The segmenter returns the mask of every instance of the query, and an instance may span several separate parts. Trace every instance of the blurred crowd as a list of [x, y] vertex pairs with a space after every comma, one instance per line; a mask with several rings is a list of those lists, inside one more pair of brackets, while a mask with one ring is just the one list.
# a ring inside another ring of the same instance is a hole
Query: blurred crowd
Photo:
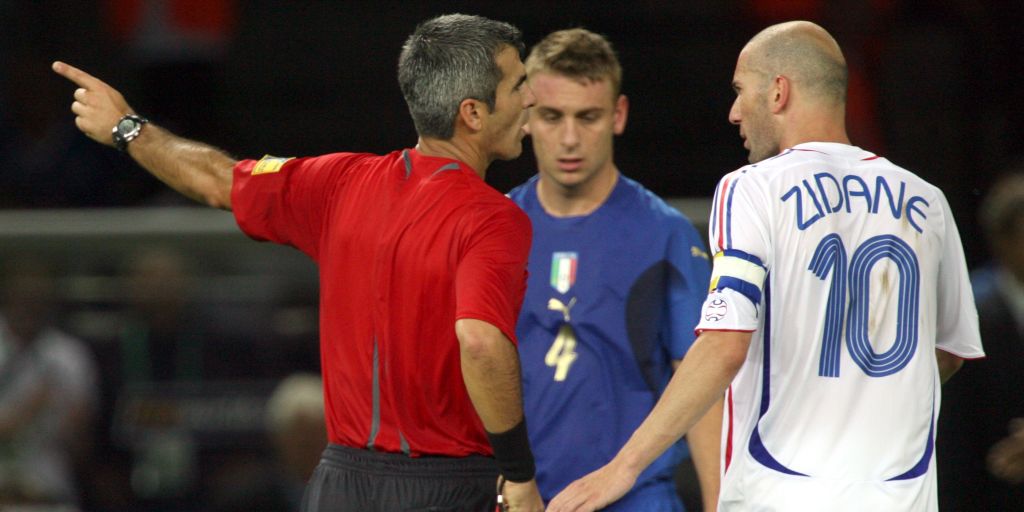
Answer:
[[[291, 299], [271, 306], [283, 320], [256, 340], [243, 329], [231, 328], [222, 307], [200, 296], [198, 282], [204, 277], [192, 268], [187, 257], [171, 249], [153, 248], [129, 254], [108, 281], [112, 299], [84, 304], [69, 299], [74, 283], [58, 273], [43, 254], [17, 254], [3, 259], [0, 286], [0, 508], [5, 505], [35, 505], [41, 510], [297, 510], [303, 483], [313, 469], [326, 442], [322, 396], [318, 373], [314, 291], [306, 304]], [[269, 306], [251, 304], [253, 316]]]

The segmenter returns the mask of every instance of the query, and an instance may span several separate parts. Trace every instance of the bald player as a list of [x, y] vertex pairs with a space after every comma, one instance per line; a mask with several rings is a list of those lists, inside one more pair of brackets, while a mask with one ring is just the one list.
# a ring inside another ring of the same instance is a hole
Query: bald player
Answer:
[[548, 511], [593, 511], [619, 498], [648, 464], [692, 427], [713, 402], [726, 393], [720, 510], [849, 511], [937, 511], [934, 445], [941, 384], [960, 368], [963, 358], [983, 357], [976, 313], [959, 236], [943, 192], [882, 157], [851, 145], [845, 130], [846, 63], [837, 44], [822, 27], [803, 21], [771, 26], [754, 37], [739, 54], [732, 84], [737, 94], [728, 118], [739, 127], [751, 164], [724, 176], [715, 193], [709, 231], [714, 258], [711, 285], [697, 329], [700, 334], [653, 411], [609, 464], [574, 483], [553, 500]]

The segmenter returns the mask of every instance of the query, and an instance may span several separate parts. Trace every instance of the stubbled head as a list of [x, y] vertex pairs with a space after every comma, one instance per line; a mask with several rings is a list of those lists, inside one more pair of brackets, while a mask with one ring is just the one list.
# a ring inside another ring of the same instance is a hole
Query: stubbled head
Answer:
[[750, 40], [743, 51], [748, 54], [747, 67], [766, 80], [778, 75], [785, 76], [812, 100], [835, 104], [845, 104], [848, 79], [846, 61], [838, 44], [828, 32], [818, 25], [807, 21], [793, 21], [769, 26]]
[[[750, 151], [749, 159], [752, 164], [780, 153], [783, 127], [775, 115], [787, 108], [813, 109], [823, 115], [842, 118], [845, 108], [847, 85], [847, 69], [845, 59], [836, 41], [821, 27], [808, 21], [792, 21], [771, 26], [763, 30], [748, 42], [738, 57], [733, 82], [737, 95], [729, 116], [730, 122], [739, 125], [746, 146]], [[786, 91], [780, 91], [784, 80]]]

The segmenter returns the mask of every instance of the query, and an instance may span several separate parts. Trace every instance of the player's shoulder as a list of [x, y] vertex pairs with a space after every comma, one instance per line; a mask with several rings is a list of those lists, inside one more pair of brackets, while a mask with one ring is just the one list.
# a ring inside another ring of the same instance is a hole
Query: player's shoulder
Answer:
[[616, 219], [634, 226], [638, 229], [653, 233], [657, 232], [670, 233], [688, 229], [694, 229], [691, 221], [676, 208], [671, 205], [665, 200], [635, 180], [620, 174], [616, 189], [606, 205]]
[[624, 188], [625, 196], [628, 200], [624, 205], [638, 215], [645, 215], [654, 220], [662, 220], [671, 221], [686, 220], [684, 215], [662, 198], [635, 180], [620, 174], [619, 178], [620, 182], [619, 186]]
[[756, 163], [751, 163], [738, 168], [724, 175], [719, 182], [719, 188], [725, 188], [731, 186], [738, 185], [742, 182], [744, 187], [748, 187], [756, 183], [766, 183], [771, 181], [787, 169], [804, 165], [818, 156], [811, 153], [800, 151], [790, 148], [774, 156]]
[[944, 192], [937, 186], [914, 172], [895, 163], [882, 156], [868, 153], [872, 156], [862, 159], [863, 164], [870, 167], [875, 174], [889, 178], [896, 183], [905, 183], [912, 188], [913, 192], [924, 197], [930, 202], [934, 200], [943, 204], [947, 204]]
[[[326, 167], [333, 166], [353, 166], [358, 165], [375, 166], [381, 164], [388, 164], [401, 158], [401, 151], [393, 151], [393, 152], [381, 155], [373, 153], [361, 152], [334, 152], [314, 156], [283, 159], [286, 160], [285, 165], [293, 164], [300, 164], [308, 166], [312, 164]], [[263, 159], [275, 158], [267, 156]]]
[[841, 161], [874, 160], [880, 157], [857, 147], [842, 143], [822, 142], [805, 142], [786, 149], [774, 156], [758, 162], [749, 164], [738, 169], [735, 173], [746, 173], [770, 179], [789, 170], [802, 168], [809, 165], [823, 165], [832, 166]]
[[916, 181], [924, 181], [909, 171], [898, 166], [881, 156], [858, 147], [843, 143], [829, 142], [805, 142], [784, 150], [777, 155], [759, 162], [746, 165], [724, 176], [719, 183], [720, 187], [726, 184], [743, 182], [749, 186], [754, 183], [770, 184], [780, 178], [789, 186], [788, 181], [794, 171], [801, 176], [810, 168], [839, 168], [855, 173], [870, 167], [875, 172], [899, 174]]
[[526, 208], [529, 203], [534, 199], [536, 195], [535, 191], [539, 178], [539, 174], [533, 176], [526, 181], [510, 190], [506, 195], [508, 198], [521, 207]]
[[729, 198], [735, 195], [737, 190], [741, 190], [753, 188], [762, 188], [772, 179], [776, 172], [776, 167], [764, 165], [764, 161], [754, 164], [749, 164], [727, 173], [720, 178], [715, 190], [714, 201], [724, 199], [728, 201]]

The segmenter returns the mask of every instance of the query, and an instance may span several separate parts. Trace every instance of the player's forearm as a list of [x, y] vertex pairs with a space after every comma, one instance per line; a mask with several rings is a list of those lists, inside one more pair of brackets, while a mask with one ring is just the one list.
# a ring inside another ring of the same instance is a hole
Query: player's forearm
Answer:
[[220, 150], [211, 146], [179, 137], [149, 122], [144, 126], [139, 136], [128, 145], [128, 152], [141, 166], [163, 182], [189, 198], [209, 206], [229, 210], [231, 206], [230, 201], [233, 169], [236, 161]]
[[456, 331], [460, 342], [461, 366], [464, 381], [471, 400], [487, 431], [494, 433], [505, 432], [517, 425], [523, 419], [519, 361], [516, 347], [495, 327], [485, 322], [474, 320], [459, 320], [456, 324]]
[[950, 379], [963, 365], [963, 359], [953, 354], [944, 351], [940, 349], [936, 349], [936, 357], [940, 376], [940, 380], [943, 384]]
[[687, 441], [696, 470], [704, 507], [705, 510], [716, 510], [720, 483], [720, 460], [723, 399], [719, 398], [708, 411], [694, 426], [687, 434]]
[[701, 335], [689, 351], [653, 410], [620, 451], [613, 462], [625, 470], [638, 474], [695, 425], [720, 398], [745, 360], [751, 334], [747, 333], [710, 331]]

